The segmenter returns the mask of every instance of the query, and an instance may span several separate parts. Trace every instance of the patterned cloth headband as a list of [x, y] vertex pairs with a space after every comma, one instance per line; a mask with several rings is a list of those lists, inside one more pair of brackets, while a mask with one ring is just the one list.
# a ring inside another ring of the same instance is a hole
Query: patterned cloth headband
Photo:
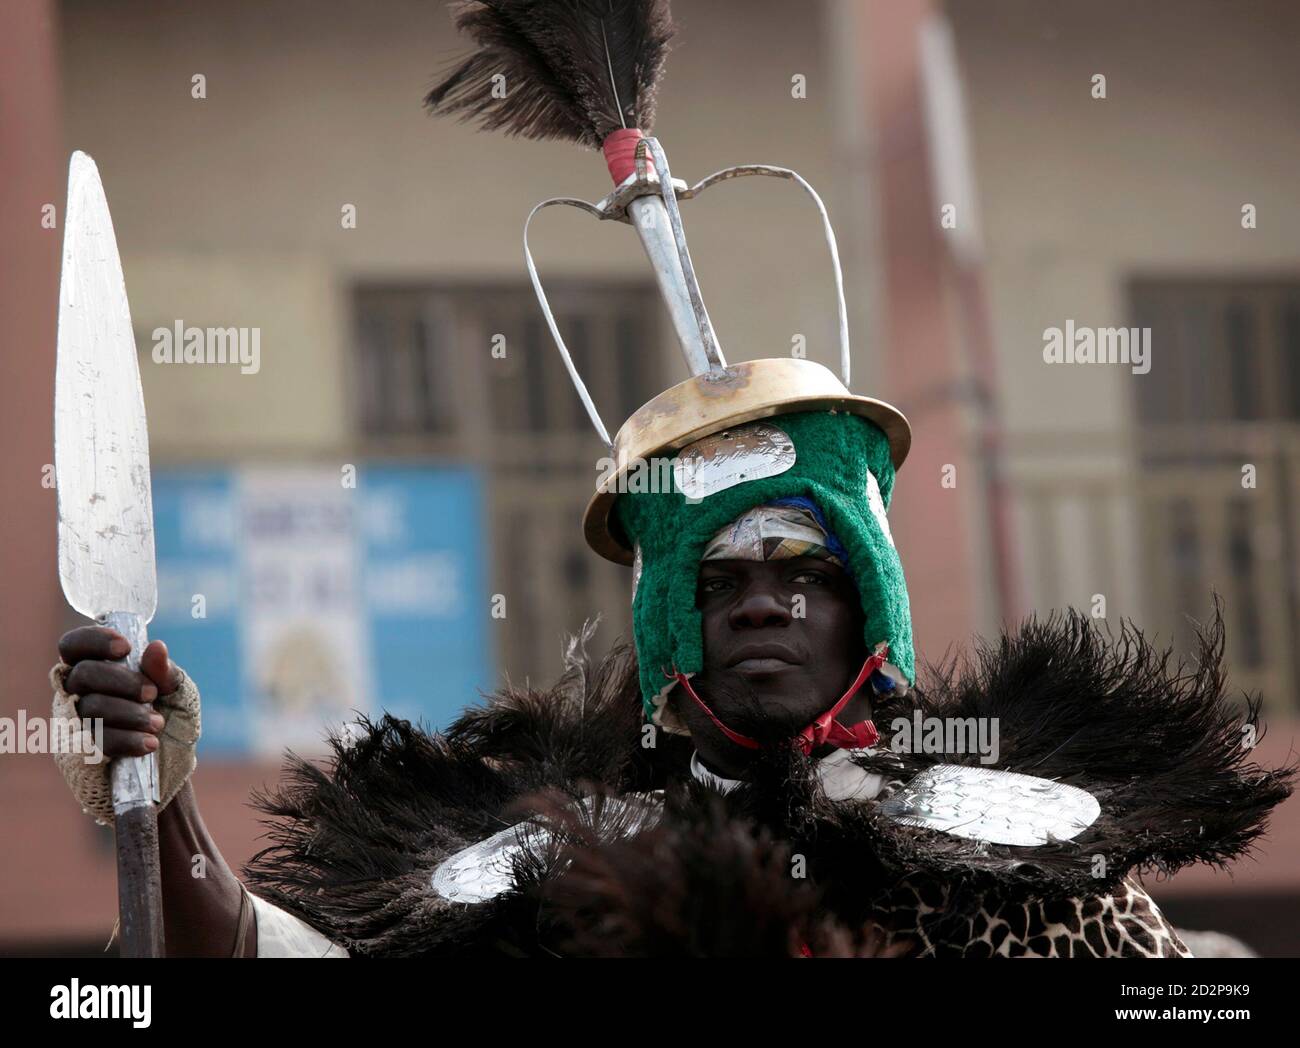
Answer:
[[751, 560], [762, 561], [806, 557], [821, 559], [842, 567], [846, 566], [843, 549], [819, 519], [821, 515], [814, 503], [805, 498], [791, 498], [756, 507], [744, 513], [716, 533], [706, 548], [701, 560]]

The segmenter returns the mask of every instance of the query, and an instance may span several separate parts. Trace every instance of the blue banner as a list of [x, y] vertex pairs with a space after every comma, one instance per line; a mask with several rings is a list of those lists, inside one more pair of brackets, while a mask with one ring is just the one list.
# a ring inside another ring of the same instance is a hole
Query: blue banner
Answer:
[[365, 714], [387, 712], [437, 728], [444, 726], [492, 684], [482, 481], [469, 469], [376, 464], [338, 468], [302, 466], [156, 470], [152, 477], [160, 603], [149, 636], [166, 641], [173, 659], [197, 681], [202, 697], [202, 753], [225, 757], [273, 757], [286, 748], [319, 753], [324, 730]]

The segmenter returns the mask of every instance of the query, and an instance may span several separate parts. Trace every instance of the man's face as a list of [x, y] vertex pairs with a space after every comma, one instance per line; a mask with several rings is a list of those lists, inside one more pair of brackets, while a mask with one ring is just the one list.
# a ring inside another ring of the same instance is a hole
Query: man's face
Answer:
[[[696, 601], [703, 618], [704, 669], [692, 683], [717, 716], [730, 728], [752, 736], [792, 736], [836, 702], [852, 682], [866, 657], [859, 597], [851, 578], [840, 566], [812, 556], [768, 561], [712, 560], [701, 563]], [[680, 697], [676, 707], [686, 722], [706, 763], [725, 773], [727, 764], [737, 765], [737, 750], [693, 703]], [[854, 723], [849, 709], [840, 720]]]

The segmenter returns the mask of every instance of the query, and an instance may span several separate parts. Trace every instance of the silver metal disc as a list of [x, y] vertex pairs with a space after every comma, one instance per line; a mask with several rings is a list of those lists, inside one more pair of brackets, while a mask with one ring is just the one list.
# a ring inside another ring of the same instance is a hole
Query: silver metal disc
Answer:
[[749, 481], [778, 475], [795, 466], [796, 454], [792, 439], [778, 427], [765, 423], [747, 423], [703, 438], [685, 447], [674, 462], [674, 478], [677, 488], [689, 499], [700, 499]]
[[1098, 800], [1082, 789], [1037, 777], [995, 769], [939, 764], [915, 776], [908, 784], [881, 804], [881, 812], [904, 824], [938, 830], [961, 837], [998, 844], [1030, 847], [1072, 839], [1088, 828], [1101, 815]]

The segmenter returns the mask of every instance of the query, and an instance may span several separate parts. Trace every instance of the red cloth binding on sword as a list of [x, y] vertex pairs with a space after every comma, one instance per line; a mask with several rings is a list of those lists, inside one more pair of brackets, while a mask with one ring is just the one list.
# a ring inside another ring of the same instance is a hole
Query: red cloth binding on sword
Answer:
[[635, 153], [637, 144], [644, 136], [640, 129], [632, 128], [617, 130], [608, 135], [603, 142], [602, 147], [609, 172], [616, 186], [621, 184], [635, 169]]
[[[883, 646], [881, 650], [866, 659], [856, 678], [841, 698], [830, 708], [814, 720], [795, 737], [794, 742], [804, 755], [809, 755], [819, 746], [826, 744], [842, 749], [868, 748], [879, 741], [879, 731], [870, 719], [851, 726], [844, 726], [835, 718], [853, 698], [872, 674], [884, 664], [887, 656], [887, 648]], [[722, 733], [733, 743], [747, 749], [761, 749], [760, 743], [731, 729], [722, 722], [696, 692], [685, 674], [674, 672], [665, 674], [676, 681]]]

